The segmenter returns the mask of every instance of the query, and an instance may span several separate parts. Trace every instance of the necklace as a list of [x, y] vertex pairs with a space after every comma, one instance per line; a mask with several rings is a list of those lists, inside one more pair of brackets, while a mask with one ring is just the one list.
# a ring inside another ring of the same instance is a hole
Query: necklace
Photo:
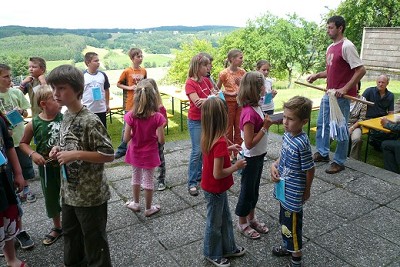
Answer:
[[[74, 122], [77, 117], [81, 112], [83, 110], [84, 106], [82, 105], [81, 109], [80, 109], [76, 115], [75, 115], [71, 121], [68, 126], [68, 129], [72, 126]], [[67, 127], [66, 127], [63, 129], [67, 129]]]

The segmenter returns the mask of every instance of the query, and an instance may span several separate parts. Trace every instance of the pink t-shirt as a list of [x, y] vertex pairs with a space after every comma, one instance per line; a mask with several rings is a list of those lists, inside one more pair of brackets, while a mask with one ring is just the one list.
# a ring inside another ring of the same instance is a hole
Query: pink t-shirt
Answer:
[[156, 133], [157, 128], [164, 125], [166, 121], [165, 117], [159, 112], [153, 113], [155, 114], [147, 118], [142, 118], [132, 117], [132, 112], [130, 111], [124, 115], [124, 119], [127, 124], [132, 127], [131, 136], [132, 137], [128, 145], [127, 152], [125, 158], [125, 162], [139, 168], [149, 169], [154, 168], [160, 165], [160, 160], [158, 150], [158, 139]]
[[212, 88], [213, 90], [213, 86], [211, 82], [208, 78], [202, 78], [200, 82], [197, 82], [189, 78], [186, 82], [185, 88], [185, 92], [187, 96], [188, 96], [190, 101], [190, 105], [188, 113], [188, 118], [191, 120], [201, 120], [201, 109], [195, 106], [195, 105], [190, 99], [189, 95], [193, 93], [197, 93], [198, 97], [201, 98], [207, 98], [211, 93]]

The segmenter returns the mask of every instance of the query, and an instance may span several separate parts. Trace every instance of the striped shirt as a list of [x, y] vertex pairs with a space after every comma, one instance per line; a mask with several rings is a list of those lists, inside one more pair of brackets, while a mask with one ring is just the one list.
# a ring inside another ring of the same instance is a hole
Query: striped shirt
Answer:
[[[306, 184], [306, 171], [314, 167], [314, 163], [312, 156], [310, 143], [307, 135], [303, 132], [293, 137], [290, 133], [285, 132], [283, 136], [283, 140], [278, 169], [281, 179], [285, 179], [285, 202], [281, 202], [281, 205], [287, 210], [294, 212], [298, 212], [302, 210], [302, 200]], [[274, 197], [276, 197], [275, 190], [274, 192]]]

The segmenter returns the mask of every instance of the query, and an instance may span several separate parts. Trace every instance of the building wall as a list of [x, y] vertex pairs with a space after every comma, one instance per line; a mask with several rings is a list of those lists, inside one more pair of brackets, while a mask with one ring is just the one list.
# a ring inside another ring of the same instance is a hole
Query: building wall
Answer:
[[400, 27], [367, 27], [364, 28], [362, 45], [361, 50], [361, 57], [366, 68], [367, 72], [364, 79], [371, 80], [375, 79], [380, 73], [385, 73], [390, 75], [392, 79], [400, 80]]

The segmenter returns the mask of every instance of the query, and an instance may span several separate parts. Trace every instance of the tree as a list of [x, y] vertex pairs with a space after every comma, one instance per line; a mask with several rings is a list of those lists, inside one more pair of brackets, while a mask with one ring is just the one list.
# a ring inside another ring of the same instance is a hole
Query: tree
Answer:
[[166, 81], [171, 84], [184, 84], [188, 76], [189, 64], [192, 57], [201, 52], [205, 52], [210, 54], [212, 57], [215, 53], [215, 50], [212, 45], [209, 41], [203, 40], [194, 39], [191, 43], [183, 43], [180, 50], [174, 51], [176, 52], [176, 56], [175, 60], [171, 63], [171, 67], [168, 71], [166, 78]]
[[363, 31], [364, 27], [393, 27], [400, 26], [400, 1], [396, 0], [345, 0], [339, 4], [338, 9], [329, 11], [328, 17], [335, 14], [343, 16], [345, 18], [346, 22], [345, 36], [349, 38], [360, 51], [362, 42]]

